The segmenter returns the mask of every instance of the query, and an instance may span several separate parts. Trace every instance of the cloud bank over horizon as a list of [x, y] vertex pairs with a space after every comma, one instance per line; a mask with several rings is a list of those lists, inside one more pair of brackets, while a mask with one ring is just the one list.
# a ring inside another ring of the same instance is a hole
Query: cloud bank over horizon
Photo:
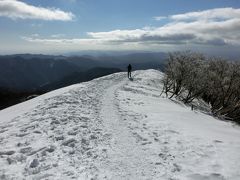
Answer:
[[222, 46], [226, 45], [239, 46], [240, 44], [240, 9], [226, 8], [221, 8], [217, 9], [211, 9], [203, 11], [194, 12], [190, 12], [183, 14], [178, 14], [169, 16], [170, 21], [164, 25], [159, 27], [144, 27], [140, 29], [124, 30], [117, 30], [101, 32], [87, 32], [88, 38], [74, 38], [70, 39], [43, 38], [24, 37], [23, 39], [30, 42], [45, 43], [49, 44], [53, 43], [72, 44], [84, 44], [88, 43], [95, 44], [107, 44], [112, 45], [135, 44], [147, 45], [151, 44], [158, 45], [169, 45], [190, 44], [201, 45]]

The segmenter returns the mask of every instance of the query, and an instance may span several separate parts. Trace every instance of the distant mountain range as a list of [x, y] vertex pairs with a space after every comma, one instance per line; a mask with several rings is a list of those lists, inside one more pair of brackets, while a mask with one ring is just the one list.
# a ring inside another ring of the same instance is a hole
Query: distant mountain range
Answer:
[[62, 79], [52, 83], [46, 85], [40, 88], [41, 91], [49, 91], [55, 89], [56, 89], [74, 84], [81, 82], [88, 81], [89, 81], [96, 78], [111, 74], [118, 72], [122, 71], [121, 70], [117, 68], [111, 68], [97, 67], [88, 70], [84, 72], [77, 72], [73, 73], [68, 76], [67, 76]]
[[53, 82], [62, 78], [72, 73], [80, 70], [80, 68], [64, 60], [46, 59], [37, 58], [35, 57], [30, 59], [26, 59], [20, 56], [15, 56], [11, 57], [9, 56], [5, 57], [1, 56], [0, 59], [0, 87], [3, 88], [13, 89], [17, 90], [30, 91], [35, 90], [44, 85]]
[[133, 53], [135, 54], [115, 55], [107, 55], [93, 56], [89, 55], [75, 56], [59, 56], [36, 54], [21, 54], [0, 56], [0, 109], [23, 100], [34, 94], [40, 94], [59, 88], [73, 84], [91, 80], [98, 77], [121, 71], [125, 71], [129, 63], [133, 65], [133, 70], [146, 69], [163, 69], [166, 57], [166, 53]]
[[[116, 56], [73, 56], [68, 57], [66, 56], [56, 56], [36, 54], [24, 54], [12, 55], [0, 56], [0, 87], [4, 88], [28, 91], [31, 90], [37, 90], [41, 87], [55, 82], [70, 76], [78, 75], [91, 69], [96, 67], [113, 68], [125, 71], [128, 64], [131, 63], [133, 67], [133, 70], [146, 69], [152, 68], [155, 69], [163, 69], [164, 61], [166, 57], [166, 53], [137, 53], [135, 54], [124, 55]], [[87, 76], [85, 80], [90, 80]], [[84, 81], [84, 77], [82, 80]]]

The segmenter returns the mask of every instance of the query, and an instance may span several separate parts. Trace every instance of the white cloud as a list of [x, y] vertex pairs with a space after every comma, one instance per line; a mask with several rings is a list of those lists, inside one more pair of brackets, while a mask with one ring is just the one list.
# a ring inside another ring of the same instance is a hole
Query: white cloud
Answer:
[[[191, 44], [204, 44], [217, 46], [228, 45], [240, 45], [240, 9], [226, 8], [222, 8], [218, 9], [214, 9], [197, 12], [191, 12], [179, 15], [173, 15], [169, 17], [174, 20], [160, 27], [150, 28], [146, 28], [131, 30], [117, 30], [105, 32], [89, 32], [88, 34], [91, 38], [98, 39], [102, 39], [111, 41], [126, 42], [137, 42], [142, 43], [146, 42], [156, 44], [181, 44], [186, 43]], [[185, 21], [190, 19], [192, 21]]]
[[25, 3], [17, 0], [1, 0], [0, 3], [0, 16], [9, 17], [7, 18], [16, 19], [32, 19], [51, 20], [65, 21], [69, 21], [73, 20], [74, 16], [71, 12], [65, 12], [59, 9], [53, 8], [48, 8], [38, 7], [31, 5]]
[[94, 32], [88, 33], [89, 36], [94, 39], [123, 42], [150, 42], [160, 44], [165, 44], [194, 43], [214, 45], [214, 46], [219, 45], [229, 44], [234, 45], [239, 44], [240, 40], [240, 30], [239, 32], [240, 24], [240, 19], [232, 19], [234, 20], [229, 20], [218, 22], [199, 21], [189, 22], [184, 22], [170, 23], [164, 26], [147, 30], [146, 29], [126, 30], [118, 30], [106, 32]]
[[[110, 49], [113, 45], [124, 46], [132, 48], [136, 48], [143, 47], [147, 48], [159, 46], [166, 46], [179, 47], [179, 45], [185, 45], [194, 46], [205, 45], [205, 47], [217, 47], [229, 45], [237, 47], [240, 46], [240, 17], [238, 13], [240, 9], [226, 8], [219, 9], [215, 9], [198, 12], [191, 12], [179, 15], [172, 15], [171, 17], [172, 21], [160, 27], [146, 27], [139, 29], [121, 30], [117, 30], [102, 32], [87, 32], [88, 38], [77, 38], [69, 39], [60, 37], [50, 38], [45, 38], [41, 39], [40, 37], [34, 38], [32, 37], [28, 38], [24, 38], [26, 41], [38, 43], [57, 44], [57, 43], [64, 44], [70, 44], [89, 45], [90, 49], [92, 45], [109, 45]], [[228, 12], [229, 9], [234, 10], [227, 15], [222, 12]], [[185, 21], [189, 19], [192, 21]]]
[[92, 43], [94, 44], [101, 43], [102, 45], [103, 41], [102, 40], [90, 39], [73, 38], [72, 39], [62, 38], [43, 38], [37, 37], [39, 38], [27, 37], [24, 36], [20, 38], [22, 38], [22, 39], [27, 41], [30, 42], [38, 43], [51, 44], [88, 44], [88, 45]]
[[215, 19], [215, 20], [219, 18], [221, 20], [225, 19], [240, 18], [240, 9], [228, 8], [214, 8], [216, 9], [204, 10], [205, 11], [192, 12], [180, 14], [178, 14], [170, 16], [171, 19], [176, 20], [192, 20], [196, 19], [201, 20], [205, 19], [206, 20]]
[[65, 34], [55, 34], [51, 35], [51, 38], [60, 38], [65, 37]]
[[152, 18], [155, 19], [153, 20], [160, 21], [167, 18], [168, 17], [162, 16], [157, 16]]
[[33, 37], [39, 37], [39, 34], [35, 33], [35, 34], [30, 35]]

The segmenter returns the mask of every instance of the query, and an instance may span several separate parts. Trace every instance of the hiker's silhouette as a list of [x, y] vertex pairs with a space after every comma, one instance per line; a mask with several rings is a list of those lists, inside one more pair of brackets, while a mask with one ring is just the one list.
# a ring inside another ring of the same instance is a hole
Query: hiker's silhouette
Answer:
[[128, 68], [128, 78], [131, 78], [131, 75], [132, 67], [130, 63], [127, 68]]

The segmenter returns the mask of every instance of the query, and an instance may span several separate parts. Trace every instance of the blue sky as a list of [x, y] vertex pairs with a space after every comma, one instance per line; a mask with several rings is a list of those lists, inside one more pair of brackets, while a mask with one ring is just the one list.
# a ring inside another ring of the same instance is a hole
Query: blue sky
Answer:
[[199, 1], [185, 0], [50, 0], [26, 0], [22, 1], [14, 0], [0, 0], [0, 54], [25, 53], [30, 53], [63, 54], [69, 52], [87, 50], [105, 50], [103, 51], [116, 50], [123, 51], [128, 50], [169, 51], [191, 49], [206, 52], [238, 53], [240, 34], [239, 30], [240, 24], [240, 0], [203, 0]]

